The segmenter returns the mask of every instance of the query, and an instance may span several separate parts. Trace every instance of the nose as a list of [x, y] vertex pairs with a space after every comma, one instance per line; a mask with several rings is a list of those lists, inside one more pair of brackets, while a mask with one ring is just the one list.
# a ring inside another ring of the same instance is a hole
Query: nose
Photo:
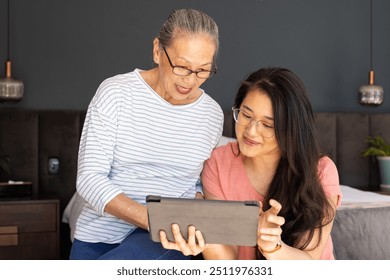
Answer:
[[195, 72], [190, 73], [192, 74], [183, 77], [183, 80], [187, 83], [192, 85], [197, 82], [197, 78], [198, 79]]
[[247, 132], [251, 135], [256, 135], [258, 131], [257, 127], [258, 125], [258, 121], [252, 121], [246, 128]]

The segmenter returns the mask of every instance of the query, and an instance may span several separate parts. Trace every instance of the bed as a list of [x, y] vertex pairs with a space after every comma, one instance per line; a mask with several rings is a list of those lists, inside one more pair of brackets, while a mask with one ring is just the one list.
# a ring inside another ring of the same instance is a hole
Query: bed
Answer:
[[334, 250], [336, 259], [343, 260], [390, 260], [390, 195], [385, 195], [373, 192], [363, 191], [347, 186], [341, 185], [341, 189], [343, 194], [343, 200], [337, 212], [332, 231], [332, 237], [334, 245]]

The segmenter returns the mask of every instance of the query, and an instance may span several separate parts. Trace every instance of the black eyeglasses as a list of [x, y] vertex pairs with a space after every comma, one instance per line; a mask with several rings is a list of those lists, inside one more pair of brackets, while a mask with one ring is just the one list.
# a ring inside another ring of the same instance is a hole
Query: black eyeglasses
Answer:
[[192, 74], [193, 73], [195, 73], [198, 78], [203, 79], [208, 79], [212, 77], [218, 71], [214, 70], [208, 71], [209, 70], [204, 70], [194, 71], [189, 69], [182, 66], [177, 66], [173, 65], [167, 52], [164, 46], [163, 49], [166, 55], [172, 69], [172, 72], [177, 75], [180, 76], [188, 76]]

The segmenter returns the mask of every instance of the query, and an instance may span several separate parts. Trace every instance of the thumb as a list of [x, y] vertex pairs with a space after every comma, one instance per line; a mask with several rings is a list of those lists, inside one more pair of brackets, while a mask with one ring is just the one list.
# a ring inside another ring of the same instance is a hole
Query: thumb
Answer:
[[259, 203], [259, 216], [262, 214], [263, 210], [262, 211], [263, 205], [264, 204], [260, 201], [258, 201]]

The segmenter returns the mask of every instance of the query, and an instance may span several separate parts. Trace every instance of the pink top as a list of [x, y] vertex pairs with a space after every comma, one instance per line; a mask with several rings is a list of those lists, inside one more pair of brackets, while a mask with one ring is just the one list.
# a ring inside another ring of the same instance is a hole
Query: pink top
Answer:
[[[205, 189], [212, 195], [224, 200], [252, 200], [263, 201], [263, 197], [254, 189], [249, 180], [246, 173], [241, 156], [237, 157], [233, 154], [232, 149], [236, 152], [238, 148], [236, 142], [216, 148], [213, 152], [210, 159], [206, 161], [202, 174], [202, 181]], [[342, 195], [339, 184], [338, 170], [332, 160], [328, 157], [324, 157], [320, 159], [318, 169], [321, 183], [327, 196], [330, 197], [335, 195], [339, 195], [338, 203], [339, 207]], [[243, 260], [251, 260], [255, 259], [256, 247], [249, 247], [239, 246], [239, 252], [238, 259]], [[334, 259], [333, 250], [333, 244], [330, 237], [322, 255], [320, 259], [329, 260]]]

